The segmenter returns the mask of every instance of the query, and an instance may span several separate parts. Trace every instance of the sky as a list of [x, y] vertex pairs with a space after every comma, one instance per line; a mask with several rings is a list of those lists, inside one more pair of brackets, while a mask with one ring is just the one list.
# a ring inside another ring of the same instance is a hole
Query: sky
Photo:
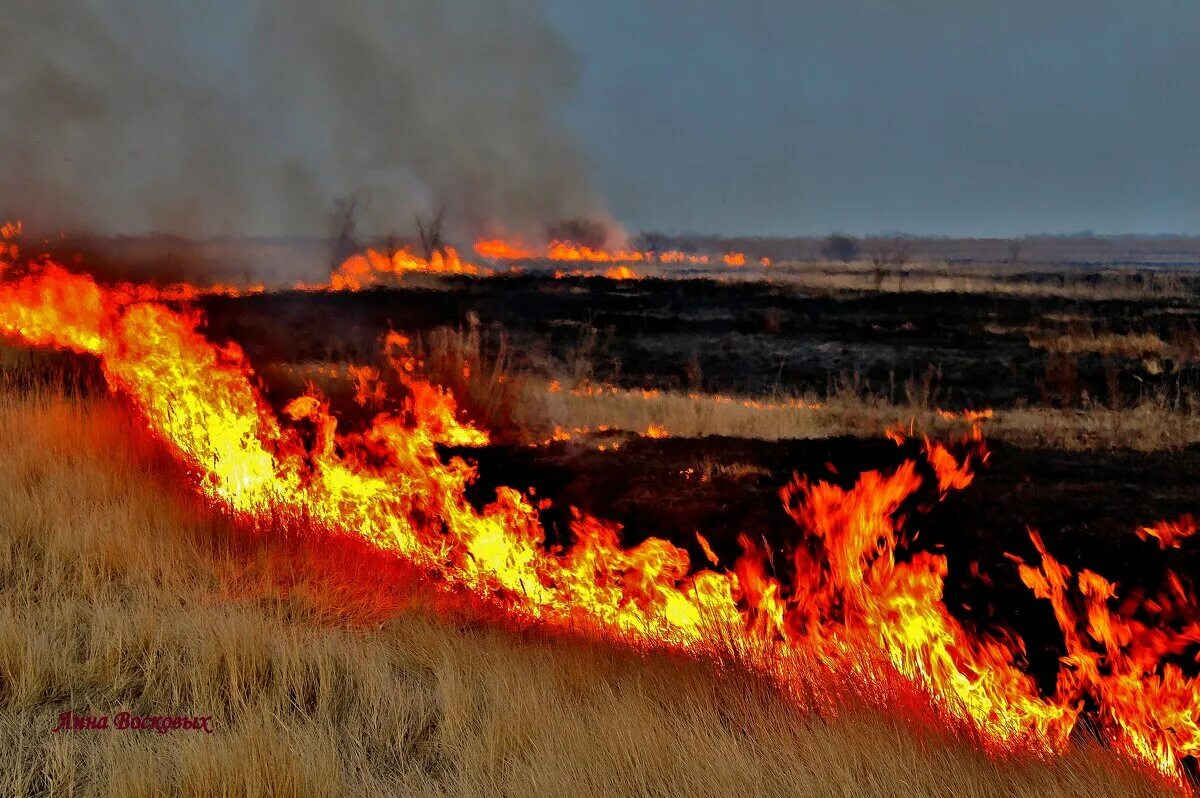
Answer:
[[846, 0], [842, 2], [550, 0], [549, 16], [579, 60], [577, 84], [562, 114], [587, 155], [595, 184], [615, 217], [633, 229], [765, 235], [846, 231], [991, 236], [1081, 231], [1166, 233], [1200, 231], [1200, 4], [1190, 0], [1005, 0]]
[[351, 206], [360, 230], [381, 234], [414, 232], [414, 220], [444, 211], [455, 241], [482, 235], [536, 236], [565, 218], [615, 219], [628, 231], [769, 235], [903, 233], [977, 237], [1079, 232], [1200, 233], [1200, 2], [1193, 0], [381, 0], [8, 0], [0, 25], [0, 214], [44, 228], [133, 234], [158, 231], [193, 235], [322, 234]]

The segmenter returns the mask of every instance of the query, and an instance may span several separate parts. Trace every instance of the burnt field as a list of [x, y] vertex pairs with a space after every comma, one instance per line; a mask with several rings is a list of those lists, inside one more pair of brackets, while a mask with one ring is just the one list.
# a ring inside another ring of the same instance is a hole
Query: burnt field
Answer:
[[[366, 291], [338, 283], [246, 290], [132, 286], [35, 262], [6, 286], [7, 326], [25, 341], [59, 351], [9, 350], [4, 374], [14, 418], [45, 417], [34, 427], [53, 439], [59, 427], [105, 432], [134, 448], [122, 484], [141, 486], [144, 473], [199, 501], [180, 512], [208, 513], [267, 552], [219, 552], [235, 573], [216, 581], [220, 596], [310, 595], [334, 623], [388, 616], [417, 579], [449, 617], [465, 611], [526, 635], [530, 617], [552, 638], [594, 632], [672, 655], [696, 653], [770, 678], [799, 708], [823, 718], [789, 657], [825, 651], [813, 695], [841, 688], [827, 664], [848, 656], [898, 681], [880, 706], [902, 718], [927, 712], [976, 724], [982, 749], [1024, 733], [1019, 745], [1094, 745], [1092, 727], [1111, 735], [1098, 744], [1148, 762], [1141, 740], [1163, 739], [1170, 753], [1154, 767], [1182, 783], [1195, 774], [1192, 748], [1145, 710], [1147, 694], [1165, 712], [1197, 679], [1195, 489], [1200, 472], [1199, 376], [1194, 275], [1135, 272], [873, 271], [868, 265], [789, 265], [655, 277], [626, 268], [617, 278], [544, 272], [465, 277], [438, 272], [431, 261]], [[341, 562], [343, 543], [352, 554], [332, 587], [307, 586], [296, 552]], [[15, 457], [13, 485], [37, 484], [40, 474]], [[875, 687], [847, 686], [866, 712]], [[92, 442], [89, 458], [120, 447]]]
[[[1200, 377], [1194, 298], [1185, 295], [1126, 298], [971, 293], [813, 291], [776, 281], [617, 280], [522, 275], [445, 281], [436, 288], [379, 290], [354, 293], [284, 293], [205, 300], [208, 335], [240, 341], [254, 363], [373, 362], [383, 333], [394, 328], [418, 340], [441, 328], [479, 330], [485, 359], [504, 347], [508, 373], [530, 379], [658, 392], [751, 397], [765, 401], [806, 395], [816, 405], [847, 393], [895, 407], [900, 421], [909, 407], [1087, 414], [1097, 407], [1116, 414], [1159, 396], [1186, 401]], [[1195, 511], [1200, 444], [1145, 451], [1119, 445], [1072, 450], [993, 439], [987, 464], [977, 464], [973, 485], [940, 501], [930, 489], [909, 498], [902, 509], [911, 550], [947, 553], [946, 605], [965, 623], [1015, 629], [1027, 637], [1031, 670], [1051, 681], [1061, 649], [1049, 608], [1022, 585], [1009, 555], [1036, 559], [1028, 530], [1038, 530], [1055, 556], [1072, 569], [1089, 568], [1120, 582], [1125, 594], [1158, 589], [1169, 569], [1187, 575], [1200, 565], [1195, 547], [1166, 551], [1134, 534], [1140, 527]], [[551, 501], [540, 517], [551, 542], [569, 543], [570, 507], [621, 523], [626, 544], [660, 536], [687, 550], [695, 565], [706, 561], [694, 532], [702, 529], [722, 563], [732, 563], [741, 552], [737, 536], [744, 534], [774, 550], [794, 544], [798, 529], [782, 507], [778, 489], [795, 474], [849, 488], [867, 470], [889, 471], [922, 454], [916, 442], [898, 445], [878, 434], [845, 435], [838, 426], [798, 439], [763, 440], [731, 435], [675, 436], [668, 420], [663, 438], [616, 426], [569, 440], [520, 441], [446, 450], [478, 465], [479, 477], [468, 495], [479, 507], [493, 500], [498, 484], [529, 490]], [[351, 428], [363, 421], [363, 411], [330, 384], [335, 413]], [[1022, 276], [1025, 285], [1062, 287], [1061, 272]], [[272, 384], [268, 368], [267, 387], [282, 403], [297, 388]]]
[[[1195, 300], [1184, 295], [1122, 299], [939, 292], [818, 292], [771, 281], [556, 279], [546, 275], [450, 280], [439, 288], [378, 290], [352, 293], [277, 293], [232, 299], [212, 296], [203, 303], [213, 335], [240, 341], [252, 358], [264, 361], [371, 360], [383, 332], [394, 328], [416, 336], [440, 326], [462, 327], [472, 316], [492, 333], [493, 347], [503, 335], [518, 367], [548, 372], [586, 357], [589, 380], [636, 389], [683, 390], [750, 396], [813, 394], [822, 396], [845, 386], [897, 400], [917, 385], [945, 408], [1003, 408], [1044, 404], [1080, 406], [1090, 401], [1117, 405], [1157, 391], [1200, 385], [1200, 343]], [[1021, 275], [1022, 285], [1065, 286], [1061, 273]], [[1144, 278], [1136, 274], [1128, 284], [1140, 286]]]

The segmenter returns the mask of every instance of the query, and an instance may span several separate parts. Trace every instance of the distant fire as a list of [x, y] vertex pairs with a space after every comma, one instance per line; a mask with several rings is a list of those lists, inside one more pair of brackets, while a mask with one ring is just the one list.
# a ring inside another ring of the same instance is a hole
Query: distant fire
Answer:
[[569, 270], [557, 269], [553, 272], [554, 279], [564, 279], [570, 277], [602, 277], [612, 280], [635, 280], [640, 279], [640, 275], [628, 265], [623, 264], [606, 268], [578, 268]]
[[482, 257], [491, 260], [526, 260], [536, 257], [532, 251], [521, 246], [501, 239], [488, 239], [476, 241], [474, 247], [475, 252]]
[[[489, 435], [460, 418], [453, 395], [425, 381], [404, 337], [393, 333], [383, 344], [401, 395], [376, 392], [371, 374], [360, 375], [360, 390], [383, 408], [363, 432], [340, 431], [324, 397], [304, 394], [277, 415], [256, 387], [249, 364], [237, 344], [214, 344], [200, 333], [198, 313], [173, 308], [40, 260], [0, 286], [0, 331], [23, 342], [95, 355], [112, 390], [125, 397], [153, 433], [188, 467], [204, 497], [246, 521], [290, 516], [322, 530], [353, 533], [422, 567], [450, 589], [471, 591], [518, 619], [536, 619], [551, 627], [612, 632], [626, 640], [695, 651], [737, 651], [739, 660], [803, 694], [804, 663], [818, 661], [861, 679], [873, 691], [890, 690], [896, 675], [948, 717], [974, 724], [989, 747], [1043, 754], [1062, 750], [1084, 717], [1116, 751], [1179, 778], [1183, 759], [1200, 754], [1200, 684], [1176, 663], [1200, 641], [1200, 605], [1184, 581], [1173, 575], [1161, 596], [1121, 596], [1119, 586], [1088, 570], [1073, 573], [1054, 559], [1034, 533], [1039, 562], [1019, 565], [1020, 579], [1052, 608], [1068, 651], [1053, 695], [1045, 695], [1022, 668], [1024, 644], [1016, 634], [989, 635], [967, 628], [950, 613], [942, 599], [948, 564], [945, 554], [905, 550], [912, 533], [900, 508], [921, 488], [941, 497], [971, 485], [974, 466], [989, 457], [978, 434], [957, 450], [925, 440], [922, 454], [889, 471], [868, 471], [847, 487], [795, 478], [779, 494], [798, 531], [787, 548], [769, 551], [753, 533], [741, 536], [742, 555], [726, 570], [694, 570], [685, 550], [656, 537], [626, 549], [618, 525], [575, 511], [567, 547], [547, 547], [534, 498], [502, 486], [491, 503], [479, 510], [466, 498], [476, 470], [460, 457], [444, 459], [438, 444], [481, 445]], [[366, 256], [367, 271], [396, 272], [408, 261]], [[719, 561], [706, 537], [697, 536], [711, 565]], [[1176, 539], [1195, 530], [1191, 522], [1170, 533]], [[441, 261], [451, 272], [461, 260]]]
[[[633, 264], [642, 263], [708, 265], [712, 259], [709, 255], [673, 250], [610, 249], [594, 247], [570, 241], [553, 240], [541, 251], [517, 242], [500, 239], [481, 239], [474, 244], [475, 252], [481, 257], [495, 261], [524, 260], [546, 260], [560, 262], [591, 263], [600, 264], [610, 263]], [[721, 262], [730, 267], [744, 266], [748, 261], [744, 252], [728, 252], [719, 257]], [[770, 258], [760, 258], [759, 263], [764, 266], [770, 265]]]
[[490, 274], [490, 270], [462, 260], [454, 248], [434, 251], [428, 259], [415, 254], [404, 248], [393, 251], [390, 255], [371, 250], [349, 258], [332, 274], [329, 286], [332, 290], [359, 290], [377, 285], [407, 273], [451, 274], [480, 276]]

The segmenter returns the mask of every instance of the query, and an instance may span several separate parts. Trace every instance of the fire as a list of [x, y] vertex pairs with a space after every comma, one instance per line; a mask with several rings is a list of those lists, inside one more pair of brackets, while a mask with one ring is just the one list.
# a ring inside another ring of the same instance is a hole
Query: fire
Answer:
[[1157, 540], [1161, 548], [1179, 548], [1182, 540], [1192, 537], [1197, 531], [1198, 527], [1196, 518], [1191, 515], [1185, 515], [1174, 521], [1162, 520], [1151, 526], [1141, 527], [1138, 531], [1139, 537], [1143, 539], [1153, 538]]
[[[784, 549], [769, 550], [747, 534], [740, 539], [743, 553], [729, 571], [695, 570], [685, 550], [657, 537], [624, 548], [619, 526], [575, 511], [568, 547], [547, 547], [534, 498], [510, 488], [498, 488], [494, 501], [479, 510], [465, 497], [476, 470], [462, 458], [443, 459], [438, 444], [482, 445], [488, 434], [461, 418], [452, 395], [422, 379], [405, 337], [394, 333], [385, 340], [387, 365], [403, 389], [400, 396], [379, 394], [377, 373], [358, 374], [362, 398], [383, 407], [364, 431], [342, 432], [324, 399], [314, 394], [298, 397], [276, 414], [255, 387], [250, 366], [237, 344], [216, 344], [202, 336], [198, 313], [177, 310], [42, 261], [0, 287], [0, 332], [34, 344], [96, 355], [112, 390], [124, 396], [154, 434], [188, 467], [201, 493], [242, 520], [295, 517], [322, 531], [351, 533], [412, 562], [449, 587], [498, 604], [513, 617], [564, 628], [616, 634], [631, 642], [718, 653], [734, 645], [741, 661], [775, 676], [785, 689], [814, 661], [857, 675], [868, 691], [888, 690], [888, 674], [898, 674], [943, 715], [977, 726], [988, 745], [1047, 753], [1063, 749], [1086, 704], [1117, 751], [1176, 775], [1184, 758], [1200, 754], [1200, 687], [1173, 660], [1200, 640], [1200, 607], [1178, 577], [1153, 602], [1116, 602], [1117, 586], [1086, 570], [1073, 578], [1033, 536], [1042, 566], [1021, 565], [1020, 578], [1053, 608], [1069, 652], [1054, 695], [1046, 696], [1022, 669], [1023, 645], [1014, 634], [989, 635], [969, 630], [950, 613], [941, 598], [949, 563], [943, 554], [907, 551], [906, 503], [922, 488], [941, 496], [967, 487], [986, 451], [977, 438], [964, 456], [926, 440], [923, 454], [890, 471], [867, 471], [848, 487], [795, 478], [779, 494], [799, 532]], [[363, 257], [369, 271], [402, 272], [410, 258]], [[697, 534], [705, 555], [715, 567], [719, 559], [706, 538]]]
[[[558, 240], [550, 241], [541, 252], [521, 242], [499, 239], [480, 239], [474, 243], [474, 251], [482, 257], [495, 261], [524, 260], [542, 259], [557, 262], [593, 263], [645, 263], [707, 265], [713, 260], [709, 255], [684, 252], [680, 250], [668, 250], [610, 249], [594, 247], [570, 241]], [[745, 253], [733, 251], [721, 255], [722, 262], [731, 267], [743, 266], [748, 262]], [[770, 258], [760, 258], [759, 265], [770, 266]]]
[[610, 251], [602, 249], [595, 249], [587, 246], [565, 241], [552, 241], [547, 248], [547, 259], [555, 261], [588, 262], [593, 263], [626, 262], [640, 262], [646, 260], [646, 253], [634, 250], [626, 250]]
[[626, 264], [612, 266], [602, 271], [595, 269], [573, 269], [569, 271], [563, 270], [556, 270], [553, 274], [554, 279], [563, 279], [569, 277], [602, 277], [613, 280], [634, 280], [641, 279], [640, 275]]
[[435, 250], [428, 259], [415, 254], [406, 248], [397, 249], [389, 255], [373, 250], [348, 257], [331, 276], [328, 288], [335, 291], [346, 290], [357, 291], [393, 281], [405, 273], [451, 274], [479, 276], [490, 274], [489, 270], [463, 260], [454, 248], [448, 247], [443, 250]]
[[692, 265], [706, 265], [711, 261], [708, 255], [698, 255], [677, 250], [668, 250], [658, 254], [658, 261], [665, 264], [686, 263]]
[[604, 274], [605, 278], [616, 280], [625, 280], [638, 279], [637, 273], [632, 269], [625, 265], [608, 268]]
[[670, 434], [664, 426], [652, 423], [650, 423], [643, 434], [646, 438], [658, 439], [670, 437]]
[[1131, 607], [1117, 603], [1117, 586], [1098, 574], [1084, 569], [1072, 580], [1072, 572], [1050, 555], [1038, 534], [1030, 534], [1042, 561], [1040, 567], [1021, 564], [1020, 578], [1038, 597], [1049, 601], [1066, 642], [1067, 654], [1058, 677], [1056, 699], [1060, 704], [1078, 704], [1089, 697], [1101, 707], [1097, 719], [1100, 729], [1114, 747], [1135, 759], [1146, 761], [1168, 774], [1177, 770], [1181, 755], [1196, 756], [1200, 751], [1200, 691], [1195, 677], [1186, 677], [1178, 664], [1171, 659], [1193, 650], [1200, 641], [1196, 595], [1185, 591], [1179, 578], [1171, 574], [1166, 592], [1141, 604], [1151, 622], [1134, 618]]
[[502, 239], [486, 239], [475, 242], [474, 249], [479, 256], [492, 260], [526, 260], [536, 257], [532, 251], [517, 243], [509, 242]]

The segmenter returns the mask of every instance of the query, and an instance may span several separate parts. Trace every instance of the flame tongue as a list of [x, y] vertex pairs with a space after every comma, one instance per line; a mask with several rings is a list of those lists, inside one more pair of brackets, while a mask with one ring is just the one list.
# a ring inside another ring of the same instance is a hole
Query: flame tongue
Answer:
[[[781, 491], [787, 511], [806, 535], [786, 556], [788, 582], [776, 576], [776, 558], [743, 536], [744, 555], [730, 572], [692, 571], [686, 551], [654, 537], [632, 548], [621, 547], [619, 527], [577, 512], [572, 524], [573, 545], [565, 551], [547, 549], [534, 505], [519, 492], [501, 487], [493, 503], [479, 511], [464, 497], [475, 470], [461, 459], [441, 460], [437, 443], [486, 443], [486, 434], [461, 420], [448, 393], [417, 379], [402, 335], [388, 338], [393, 365], [409, 393], [403, 405], [381, 414], [361, 433], [341, 433], [319, 397], [301, 397], [277, 418], [250, 383], [250, 368], [238, 346], [216, 346], [197, 332], [198, 316], [140, 300], [135, 291], [101, 288], [92, 279], [43, 263], [18, 280], [0, 284], [0, 330], [33, 343], [98, 355], [111, 388], [128, 396], [152, 429], [190, 466], [206, 495], [237, 513], [255, 517], [291, 513], [321, 528], [356, 533], [441, 575], [448, 583], [498, 599], [515, 615], [571, 626], [619, 632], [633, 640], [718, 651], [733, 643], [755, 665], [787, 682], [795, 672], [788, 663], [810, 656], [869, 675], [872, 662], [883, 662], [932, 697], [943, 713], [974, 723], [992, 744], [1060, 750], [1076, 722], [1082, 695], [1098, 703], [1102, 723], [1119, 750], [1170, 773], [1200, 749], [1196, 682], [1162, 659], [1198, 639], [1194, 599], [1179, 584], [1157, 604], [1163, 616], [1187, 621], [1179, 634], [1161, 633], [1109, 608], [1116, 588], [1093, 574], [1079, 574], [1077, 586], [1087, 608], [1081, 616], [1068, 597], [1069, 573], [1044, 552], [1042, 569], [1022, 566], [1021, 577], [1039, 596], [1049, 599], [1067, 642], [1068, 656], [1056, 696], [1044, 698], [1018, 666], [1021, 641], [984, 638], [967, 632], [941, 602], [947, 559], [926, 551], [899, 562], [898, 508], [923, 484], [916, 462], [908, 462], [891, 473], [867, 472], [850, 489], [795, 480]], [[926, 443], [926, 458], [942, 494], [971, 482], [969, 463], [938, 444]]]

